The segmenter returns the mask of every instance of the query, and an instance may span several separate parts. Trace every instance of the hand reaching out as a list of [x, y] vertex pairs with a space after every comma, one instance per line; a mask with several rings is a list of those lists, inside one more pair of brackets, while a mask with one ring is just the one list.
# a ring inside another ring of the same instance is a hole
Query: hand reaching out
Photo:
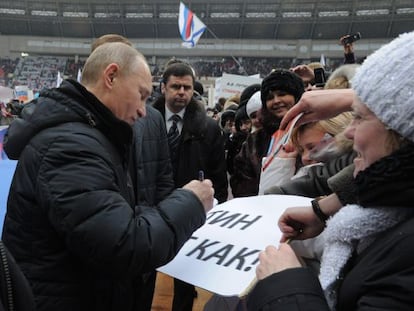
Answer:
[[296, 126], [306, 123], [331, 118], [343, 112], [351, 110], [351, 106], [354, 98], [354, 93], [352, 89], [331, 89], [329, 90], [321, 90], [304, 93], [298, 103], [291, 108], [286, 114], [282, 120], [280, 125], [280, 129], [285, 129], [289, 122], [302, 112], [305, 114], [300, 118], [296, 124]]
[[260, 262], [256, 269], [256, 275], [258, 280], [261, 280], [273, 274], [287, 269], [301, 267], [300, 261], [295, 254], [293, 250], [289, 245], [285, 243], [281, 243], [278, 249], [273, 246], [269, 246], [263, 251], [259, 254], [259, 258]]

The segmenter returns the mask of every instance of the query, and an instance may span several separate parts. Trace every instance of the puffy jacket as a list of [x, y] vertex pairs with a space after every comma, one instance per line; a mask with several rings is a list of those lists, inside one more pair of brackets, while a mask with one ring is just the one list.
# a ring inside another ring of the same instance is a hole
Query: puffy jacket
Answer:
[[127, 172], [127, 163], [132, 136], [132, 129], [128, 124], [118, 119], [96, 97], [75, 81], [64, 81], [60, 88], [46, 91], [23, 111], [22, 118], [12, 122], [4, 148], [10, 157], [19, 160], [9, 194], [8, 207], [3, 230], [3, 239], [32, 286], [38, 310], [137, 310], [136, 294], [140, 289], [140, 275], [168, 262], [172, 259], [194, 230], [205, 222], [205, 214], [201, 202], [192, 192], [181, 189], [176, 190], [165, 200], [159, 203], [157, 208], [134, 205], [134, 198]]
[[136, 186], [135, 192], [136, 200], [140, 204], [152, 206], [157, 204], [170, 194], [174, 188], [173, 175], [171, 163], [169, 155], [169, 149], [167, 140], [165, 123], [163, 118], [159, 112], [151, 106], [147, 104], [145, 118], [141, 118], [136, 121], [133, 126], [134, 134], [134, 140], [131, 163], [130, 167], [131, 171], [131, 176]]
[[0, 311], [35, 311], [35, 304], [33, 294], [31, 288], [11, 254], [1, 240], [0, 243]]

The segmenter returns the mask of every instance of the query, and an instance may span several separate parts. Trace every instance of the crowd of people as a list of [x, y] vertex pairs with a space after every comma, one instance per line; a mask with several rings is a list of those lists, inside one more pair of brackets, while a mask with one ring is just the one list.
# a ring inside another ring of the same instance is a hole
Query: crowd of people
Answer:
[[[412, 70], [414, 65], [414, 32], [403, 34], [369, 56], [361, 65], [356, 63], [352, 42], [344, 44], [344, 63], [321, 82], [315, 74], [324, 64], [311, 63], [269, 69], [261, 83], [249, 85], [238, 95], [220, 99], [215, 108], [207, 109], [197, 82], [196, 68], [176, 58], [165, 65], [157, 94], [152, 91], [152, 71], [144, 56], [134, 48], [128, 39], [118, 35], [104, 35], [93, 42], [91, 52], [84, 65], [81, 82], [67, 78], [60, 87], [43, 90], [37, 99], [25, 105], [17, 118], [10, 124], [4, 143], [4, 149], [10, 159], [19, 160], [9, 194], [2, 236], [14, 272], [11, 282], [18, 282], [19, 290], [14, 293], [13, 300], [27, 301], [16, 310], [151, 310], [157, 268], [173, 259], [183, 245], [206, 220], [206, 213], [213, 208], [214, 197], [220, 204], [232, 198], [272, 194], [313, 197], [311, 206], [289, 207], [277, 221], [283, 237], [279, 246], [269, 246], [260, 253], [256, 273], [258, 282], [246, 298], [233, 300], [232, 310], [411, 310], [414, 301], [413, 224], [411, 162], [414, 149], [414, 111]], [[175, 279], [172, 311], [191, 311], [197, 293], [193, 285]], [[230, 310], [224, 298], [208, 305], [211, 310]], [[8, 295], [0, 295], [2, 304], [11, 301]]]
[[[44, 64], [51, 60], [58, 58], [54, 56], [29, 56], [12, 59], [8, 58], [0, 58], [0, 86], [13, 87], [17, 85], [26, 85], [35, 92], [40, 91], [45, 88], [56, 87], [56, 78], [59, 71], [62, 77], [77, 79], [78, 71], [83, 69], [85, 58], [75, 57], [66, 57], [60, 56], [61, 61], [51, 67], [44, 68]], [[210, 57], [206, 57], [200, 60], [188, 61], [195, 71], [197, 79], [206, 78], [214, 78], [221, 77], [224, 73], [242, 75], [253, 75], [258, 74], [263, 78], [274, 68], [288, 68], [304, 62], [309, 62], [309, 60], [305, 60], [293, 58], [260, 58], [254, 57], [236, 58], [228, 57], [224, 58]], [[153, 81], [156, 82], [162, 78], [163, 71], [168, 58], [158, 57], [156, 63], [148, 63], [153, 77]], [[332, 71], [339, 67], [343, 61], [341, 58], [331, 58], [327, 60], [326, 71]]]

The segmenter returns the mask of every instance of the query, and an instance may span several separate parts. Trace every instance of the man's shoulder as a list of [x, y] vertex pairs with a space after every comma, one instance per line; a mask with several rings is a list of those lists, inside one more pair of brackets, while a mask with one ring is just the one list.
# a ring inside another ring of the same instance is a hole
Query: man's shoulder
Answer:
[[146, 117], [143, 119], [150, 117], [148, 118], [159, 119], [163, 119], [161, 112], [152, 106], [153, 105], [147, 104], [146, 107]]
[[141, 136], [139, 135], [148, 136], [157, 136], [157, 137], [166, 135], [165, 122], [163, 117], [160, 111], [149, 105], [146, 105], [146, 111], [147, 113], [145, 117], [139, 119], [134, 123], [133, 127], [136, 135]]

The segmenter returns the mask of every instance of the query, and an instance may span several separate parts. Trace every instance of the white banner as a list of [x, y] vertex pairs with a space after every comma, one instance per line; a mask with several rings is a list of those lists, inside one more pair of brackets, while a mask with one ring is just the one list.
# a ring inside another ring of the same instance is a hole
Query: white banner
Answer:
[[265, 195], [233, 199], [215, 207], [208, 213], [206, 223], [194, 233], [190, 239], [182, 248], [175, 258], [168, 264], [157, 270], [161, 272], [217, 294], [225, 296], [236, 296], [243, 292], [255, 277], [255, 268], [258, 263], [258, 253], [269, 245], [278, 245], [281, 237], [281, 233], [277, 225], [279, 217], [287, 207], [310, 205], [311, 198], [297, 196], [277, 195]]
[[251, 85], [256, 83], [260, 84], [262, 80], [259, 76], [255, 75], [256, 76], [246, 76], [238, 75], [223, 73], [223, 77], [216, 79], [216, 84], [214, 102], [216, 103], [218, 102], [218, 98], [223, 97], [228, 98], [234, 95], [239, 94], [247, 87]]

